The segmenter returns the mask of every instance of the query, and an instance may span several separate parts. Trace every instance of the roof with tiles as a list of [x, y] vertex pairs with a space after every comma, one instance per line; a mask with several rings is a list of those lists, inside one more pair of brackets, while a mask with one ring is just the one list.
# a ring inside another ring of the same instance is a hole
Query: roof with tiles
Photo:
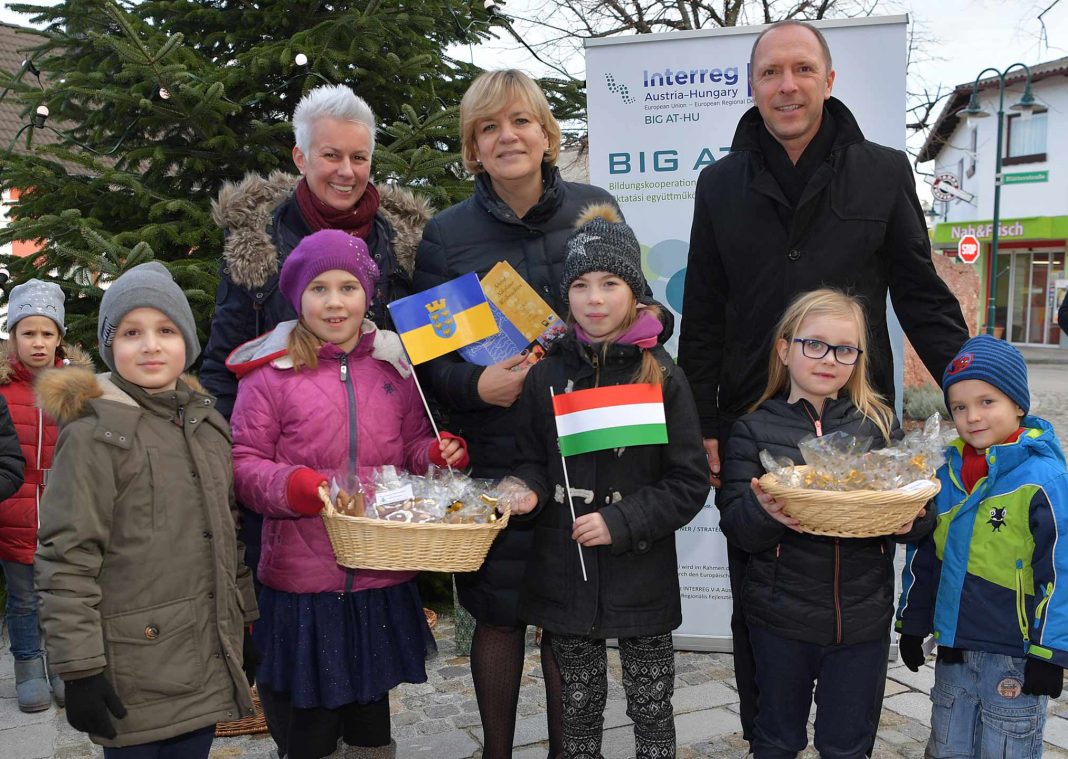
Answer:
[[[6, 75], [12, 75], [18, 72], [32, 49], [41, 42], [41, 35], [33, 30], [6, 23], [0, 23], [0, 72]], [[9, 92], [0, 102], [0, 150], [4, 150], [18, 132], [29, 123], [31, 116], [22, 114], [23, 104]], [[58, 142], [57, 136], [49, 130], [36, 130], [33, 139], [49, 143]], [[26, 135], [24, 131], [14, 149], [17, 152], [25, 152], [25, 141]], [[27, 71], [23, 76], [23, 82], [32, 82], [35, 77]]]

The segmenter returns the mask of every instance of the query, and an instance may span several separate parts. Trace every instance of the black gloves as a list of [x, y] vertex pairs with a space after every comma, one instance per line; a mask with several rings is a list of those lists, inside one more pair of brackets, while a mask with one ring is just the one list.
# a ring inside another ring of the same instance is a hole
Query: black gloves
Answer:
[[256, 674], [256, 670], [261, 660], [260, 656], [254, 645], [250, 627], [246, 626], [244, 630], [242, 657], [242, 667], [250, 688], [255, 682]]
[[1055, 698], [1062, 694], [1064, 671], [1062, 667], [1033, 657], [1028, 657], [1025, 664], [1024, 679], [1022, 690], [1027, 695], [1044, 695]]
[[121, 719], [126, 716], [127, 710], [103, 673], [87, 677], [65, 681], [66, 689], [66, 716], [71, 726], [80, 731], [101, 736], [109, 739], [115, 737], [116, 731], [109, 714]]
[[923, 638], [918, 636], [902, 634], [899, 639], [899, 653], [903, 662], [908, 669], [913, 672], [917, 672], [921, 666], [923, 666], [926, 660], [926, 656], [922, 650], [923, 642]]

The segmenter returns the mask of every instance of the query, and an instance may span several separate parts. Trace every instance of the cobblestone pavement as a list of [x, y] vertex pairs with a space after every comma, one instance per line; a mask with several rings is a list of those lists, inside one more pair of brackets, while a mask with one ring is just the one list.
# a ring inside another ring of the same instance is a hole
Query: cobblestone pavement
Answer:
[[[466, 656], [456, 656], [452, 620], [444, 615], [435, 631], [440, 654], [428, 664], [428, 683], [399, 686], [392, 694], [393, 731], [400, 758], [455, 759], [481, 756], [481, 729]], [[737, 696], [733, 686], [733, 663], [730, 654], [678, 652], [674, 702], [680, 759], [744, 757], [746, 753], [737, 718]], [[5, 640], [0, 655], [0, 756], [4, 759], [76, 759], [102, 756], [101, 750], [68, 726], [63, 712], [55, 708], [33, 715], [22, 714], [16, 707], [11, 658]], [[876, 759], [920, 759], [929, 731], [930, 702], [927, 695], [935, 677], [931, 663], [914, 674], [894, 661], [889, 668], [885, 703], [875, 754]], [[537, 650], [530, 639], [519, 705], [514, 758], [519, 759], [545, 759], [548, 750], [542, 680]], [[611, 759], [634, 756], [632, 731], [626, 715], [618, 656], [609, 651], [609, 703], [605, 716], [604, 756]], [[269, 735], [216, 739], [210, 756], [214, 759], [273, 759], [277, 756]], [[1068, 698], [1051, 702], [1046, 730], [1046, 758], [1068, 759]], [[801, 755], [805, 759], [816, 759], [811, 747]]]
[[[467, 658], [456, 653], [451, 619], [443, 615], [435, 631], [440, 652], [428, 665], [428, 683], [399, 686], [392, 694], [393, 731], [399, 746], [399, 758], [456, 759], [481, 756], [481, 731]], [[678, 652], [674, 702], [680, 759], [703, 757], [742, 757], [746, 754], [737, 719], [737, 697], [733, 683], [733, 659], [729, 654]], [[22, 714], [16, 707], [11, 657], [5, 639], [0, 642], [0, 759], [18, 759], [99, 757], [103, 753], [67, 725], [63, 712], [55, 708], [33, 715]], [[930, 704], [928, 696], [935, 675], [931, 664], [914, 674], [895, 661], [888, 670], [886, 697], [875, 753], [877, 759], [920, 758], [929, 732]], [[538, 654], [530, 641], [519, 705], [514, 756], [518, 759], [543, 759], [547, 753], [544, 698]], [[1059, 432], [1063, 447], [1068, 443], [1068, 364], [1041, 363], [1030, 367], [1033, 411], [1049, 420]], [[634, 756], [632, 733], [625, 711], [618, 656], [610, 651], [610, 685], [603, 753], [609, 759]], [[263, 735], [216, 739], [211, 756], [216, 759], [266, 759], [276, 757], [270, 737]], [[1050, 704], [1045, 732], [1047, 757], [1068, 759], [1068, 694]], [[811, 759], [817, 755], [810, 747], [801, 757]]]

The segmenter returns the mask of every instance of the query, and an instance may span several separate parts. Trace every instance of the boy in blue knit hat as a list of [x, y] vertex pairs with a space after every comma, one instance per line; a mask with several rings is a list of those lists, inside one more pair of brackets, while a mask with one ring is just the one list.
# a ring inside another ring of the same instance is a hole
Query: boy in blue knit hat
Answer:
[[959, 438], [947, 448], [947, 461], [938, 472], [942, 489], [934, 500], [938, 522], [933, 534], [908, 550], [897, 620], [902, 661], [914, 672], [924, 663], [923, 639], [932, 634], [938, 646], [932, 702], [932, 731], [926, 757], [1041, 757], [1047, 699], [1060, 695], [1068, 659], [1068, 579], [1068, 540], [1057, 538], [1068, 535], [1068, 469], [1051, 424], [1028, 413], [1030, 402], [1025, 361], [1015, 347], [985, 334], [968, 340], [944, 372], [942, 386]]

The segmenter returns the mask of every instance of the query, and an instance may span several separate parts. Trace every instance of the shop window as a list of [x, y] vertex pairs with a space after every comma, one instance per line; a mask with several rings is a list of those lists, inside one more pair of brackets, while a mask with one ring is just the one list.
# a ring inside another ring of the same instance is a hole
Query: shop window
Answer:
[[1006, 121], [1007, 135], [1003, 164], [1008, 165], [1046, 161], [1046, 139], [1048, 115], [1046, 110], [1034, 112], [1029, 119], [1017, 114], [1009, 115]]

